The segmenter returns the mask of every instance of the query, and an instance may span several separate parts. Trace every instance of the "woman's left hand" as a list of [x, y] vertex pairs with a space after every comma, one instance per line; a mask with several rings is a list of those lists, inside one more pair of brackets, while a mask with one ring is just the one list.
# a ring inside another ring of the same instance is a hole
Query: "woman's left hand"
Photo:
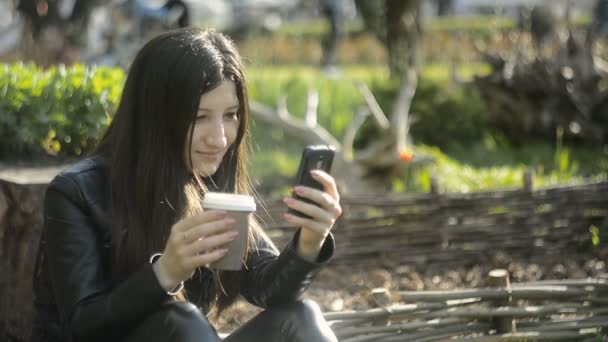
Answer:
[[342, 213], [342, 209], [339, 202], [340, 198], [335, 182], [332, 176], [321, 170], [312, 170], [311, 174], [313, 178], [323, 185], [325, 191], [303, 186], [296, 186], [294, 190], [299, 196], [306, 198], [316, 203], [317, 205], [307, 203], [291, 197], [284, 198], [284, 201], [288, 207], [311, 217], [305, 218], [286, 213], [284, 217], [287, 222], [294, 225], [302, 228], [298, 244], [298, 251], [300, 255], [311, 260], [316, 259], [325, 239], [333, 227], [336, 220]]

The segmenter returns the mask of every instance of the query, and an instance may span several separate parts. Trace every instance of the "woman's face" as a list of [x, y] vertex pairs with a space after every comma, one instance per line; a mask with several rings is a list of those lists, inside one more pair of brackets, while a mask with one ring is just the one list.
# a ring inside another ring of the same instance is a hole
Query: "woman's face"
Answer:
[[[236, 92], [236, 86], [234, 82], [229, 80], [224, 80], [218, 87], [202, 95], [200, 101], [196, 120], [194, 124], [191, 149], [186, 146], [185, 156], [186, 164], [190, 168], [190, 158], [192, 162], [192, 169], [201, 176], [205, 177], [212, 176], [217, 170], [226, 152], [236, 139], [239, 125], [237, 113], [239, 108], [239, 101]], [[188, 159], [188, 153], [192, 154]]]

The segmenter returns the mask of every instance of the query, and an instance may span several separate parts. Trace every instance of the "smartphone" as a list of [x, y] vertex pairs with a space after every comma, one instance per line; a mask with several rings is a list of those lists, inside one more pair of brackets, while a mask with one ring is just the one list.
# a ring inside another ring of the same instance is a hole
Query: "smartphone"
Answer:
[[[320, 190], [324, 190], [322, 184], [317, 181], [311, 176], [310, 171], [315, 169], [319, 169], [324, 171], [330, 173], [335, 151], [334, 147], [326, 145], [312, 145], [304, 147], [295, 181], [293, 186], [302, 185]], [[306, 198], [301, 197], [293, 191], [292, 197], [299, 200], [316, 205], [316, 203]], [[288, 213], [301, 217], [310, 218], [310, 216], [289, 208]]]

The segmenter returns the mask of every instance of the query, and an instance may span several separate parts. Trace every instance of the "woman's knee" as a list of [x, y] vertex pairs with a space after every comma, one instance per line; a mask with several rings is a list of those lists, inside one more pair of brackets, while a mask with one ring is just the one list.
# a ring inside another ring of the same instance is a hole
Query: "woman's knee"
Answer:
[[215, 342], [220, 340], [215, 329], [193, 304], [188, 302], [172, 302], [164, 304], [159, 310], [148, 317], [133, 333], [127, 340], [128, 342], [145, 341], [171, 341], [176, 342], [203, 341]]
[[324, 317], [318, 303], [308, 299], [303, 299], [291, 303], [282, 308], [280, 313], [284, 320], [283, 328], [287, 327], [293, 336], [294, 340], [301, 341], [337, 341], [335, 336]]
[[328, 326], [323, 316], [321, 309], [317, 303], [308, 299], [303, 299], [286, 304], [275, 310], [271, 309], [270, 311], [275, 311], [274, 313], [275, 317], [278, 317], [278, 321], [283, 322], [282, 326], [289, 326], [298, 330], [314, 330]]
[[283, 309], [288, 316], [292, 316], [296, 318], [303, 319], [322, 319], [323, 317], [321, 309], [317, 303], [309, 299], [303, 299], [287, 304]]
[[305, 342], [315, 341], [318, 342], [333, 342], [338, 341], [325, 320], [319, 307], [316, 303], [310, 300], [300, 300], [271, 307], [255, 317], [228, 337], [225, 341], [282, 341]]

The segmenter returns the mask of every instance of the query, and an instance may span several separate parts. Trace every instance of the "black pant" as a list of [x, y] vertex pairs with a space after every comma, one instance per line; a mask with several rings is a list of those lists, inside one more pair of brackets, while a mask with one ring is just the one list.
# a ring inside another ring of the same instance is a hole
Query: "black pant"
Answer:
[[[266, 310], [253, 318], [223, 340], [225, 342], [257, 342], [300, 341], [313, 342], [338, 341], [324, 319], [317, 304], [309, 300], [303, 300]], [[220, 339], [215, 329], [193, 304], [186, 302], [173, 302], [165, 304], [159, 311], [152, 314], [132, 332], [125, 342], [152, 342], [156, 341], [171, 342], [218, 342]]]

